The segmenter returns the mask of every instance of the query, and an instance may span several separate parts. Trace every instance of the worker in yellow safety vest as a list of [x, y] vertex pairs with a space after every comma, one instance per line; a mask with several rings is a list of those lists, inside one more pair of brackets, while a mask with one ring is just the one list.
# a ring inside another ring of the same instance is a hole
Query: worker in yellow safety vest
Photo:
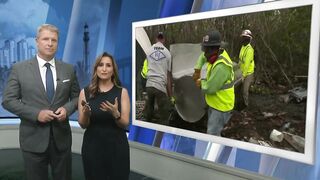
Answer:
[[254, 50], [252, 46], [251, 47], [252, 34], [250, 30], [243, 30], [240, 36], [241, 38], [241, 44], [242, 46], [239, 55], [239, 64], [242, 74], [242, 80], [241, 91], [243, 103], [246, 106], [250, 105], [249, 104], [249, 89], [254, 80], [254, 69], [255, 65], [254, 60]]
[[216, 30], [208, 34], [203, 37], [202, 46], [202, 50], [203, 52], [200, 56], [195, 66], [195, 71], [193, 77], [197, 84], [205, 94], [205, 99], [208, 106], [208, 112], [207, 133], [210, 134], [220, 136], [224, 125], [228, 122], [231, 117], [234, 106], [235, 99], [234, 88], [234, 74], [233, 69], [232, 62], [228, 54], [224, 49], [220, 48], [221, 44], [221, 34]]

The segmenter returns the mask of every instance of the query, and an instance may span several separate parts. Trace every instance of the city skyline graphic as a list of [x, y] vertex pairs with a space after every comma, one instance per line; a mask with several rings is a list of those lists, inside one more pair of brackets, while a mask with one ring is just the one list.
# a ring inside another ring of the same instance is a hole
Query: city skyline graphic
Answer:
[[0, 45], [0, 67], [5, 67], [9, 68], [15, 63], [20, 62], [24, 60], [29, 59], [35, 56], [36, 54], [36, 50], [34, 46], [29, 44], [28, 43], [26, 39], [22, 39], [17, 42], [14, 40], [10, 39], [6, 39], [5, 41], [4, 39], [4, 45], [2, 48]]

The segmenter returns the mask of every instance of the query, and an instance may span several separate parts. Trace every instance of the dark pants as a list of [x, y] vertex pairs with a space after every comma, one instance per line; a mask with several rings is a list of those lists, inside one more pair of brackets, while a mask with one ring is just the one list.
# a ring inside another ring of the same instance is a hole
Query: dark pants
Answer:
[[48, 147], [46, 151], [42, 153], [36, 153], [32, 152], [22, 151], [26, 173], [27, 180], [48, 180], [48, 170], [49, 164], [51, 167], [51, 173], [53, 178], [51, 179], [56, 180], [71, 180], [71, 148], [65, 151], [60, 152], [56, 147], [55, 143], [53, 138], [50, 138], [50, 141]]
[[158, 110], [160, 118], [159, 122], [156, 122], [160, 124], [168, 125], [169, 119], [168, 121], [169, 116], [170, 104], [167, 95], [163, 92], [155, 88], [151, 87], [148, 87], [146, 88], [147, 92], [147, 101], [145, 109], [145, 114], [144, 112], [147, 121], [150, 122], [152, 122], [154, 111], [155, 102], [157, 102]]
[[141, 78], [141, 83], [142, 91], [145, 92], [146, 92], [146, 79], [142, 77]]

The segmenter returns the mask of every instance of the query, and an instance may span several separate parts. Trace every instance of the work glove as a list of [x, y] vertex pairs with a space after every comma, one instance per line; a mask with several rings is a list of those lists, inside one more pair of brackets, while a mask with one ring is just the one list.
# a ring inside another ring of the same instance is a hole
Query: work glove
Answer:
[[170, 99], [171, 104], [174, 105], [175, 105], [175, 103], [176, 101], [174, 96], [171, 96]]
[[198, 79], [200, 79], [200, 71], [202, 70], [198, 69], [194, 69], [194, 72], [192, 77], [195, 82], [197, 82]]

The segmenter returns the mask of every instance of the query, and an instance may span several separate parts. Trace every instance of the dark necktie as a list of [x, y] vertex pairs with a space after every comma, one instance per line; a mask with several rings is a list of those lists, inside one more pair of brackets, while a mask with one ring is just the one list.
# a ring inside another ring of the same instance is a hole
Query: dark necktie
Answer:
[[47, 96], [50, 102], [51, 102], [54, 95], [54, 85], [53, 76], [50, 66], [51, 66], [50, 63], [46, 63], [45, 66], [47, 67], [46, 74], [46, 90]]

